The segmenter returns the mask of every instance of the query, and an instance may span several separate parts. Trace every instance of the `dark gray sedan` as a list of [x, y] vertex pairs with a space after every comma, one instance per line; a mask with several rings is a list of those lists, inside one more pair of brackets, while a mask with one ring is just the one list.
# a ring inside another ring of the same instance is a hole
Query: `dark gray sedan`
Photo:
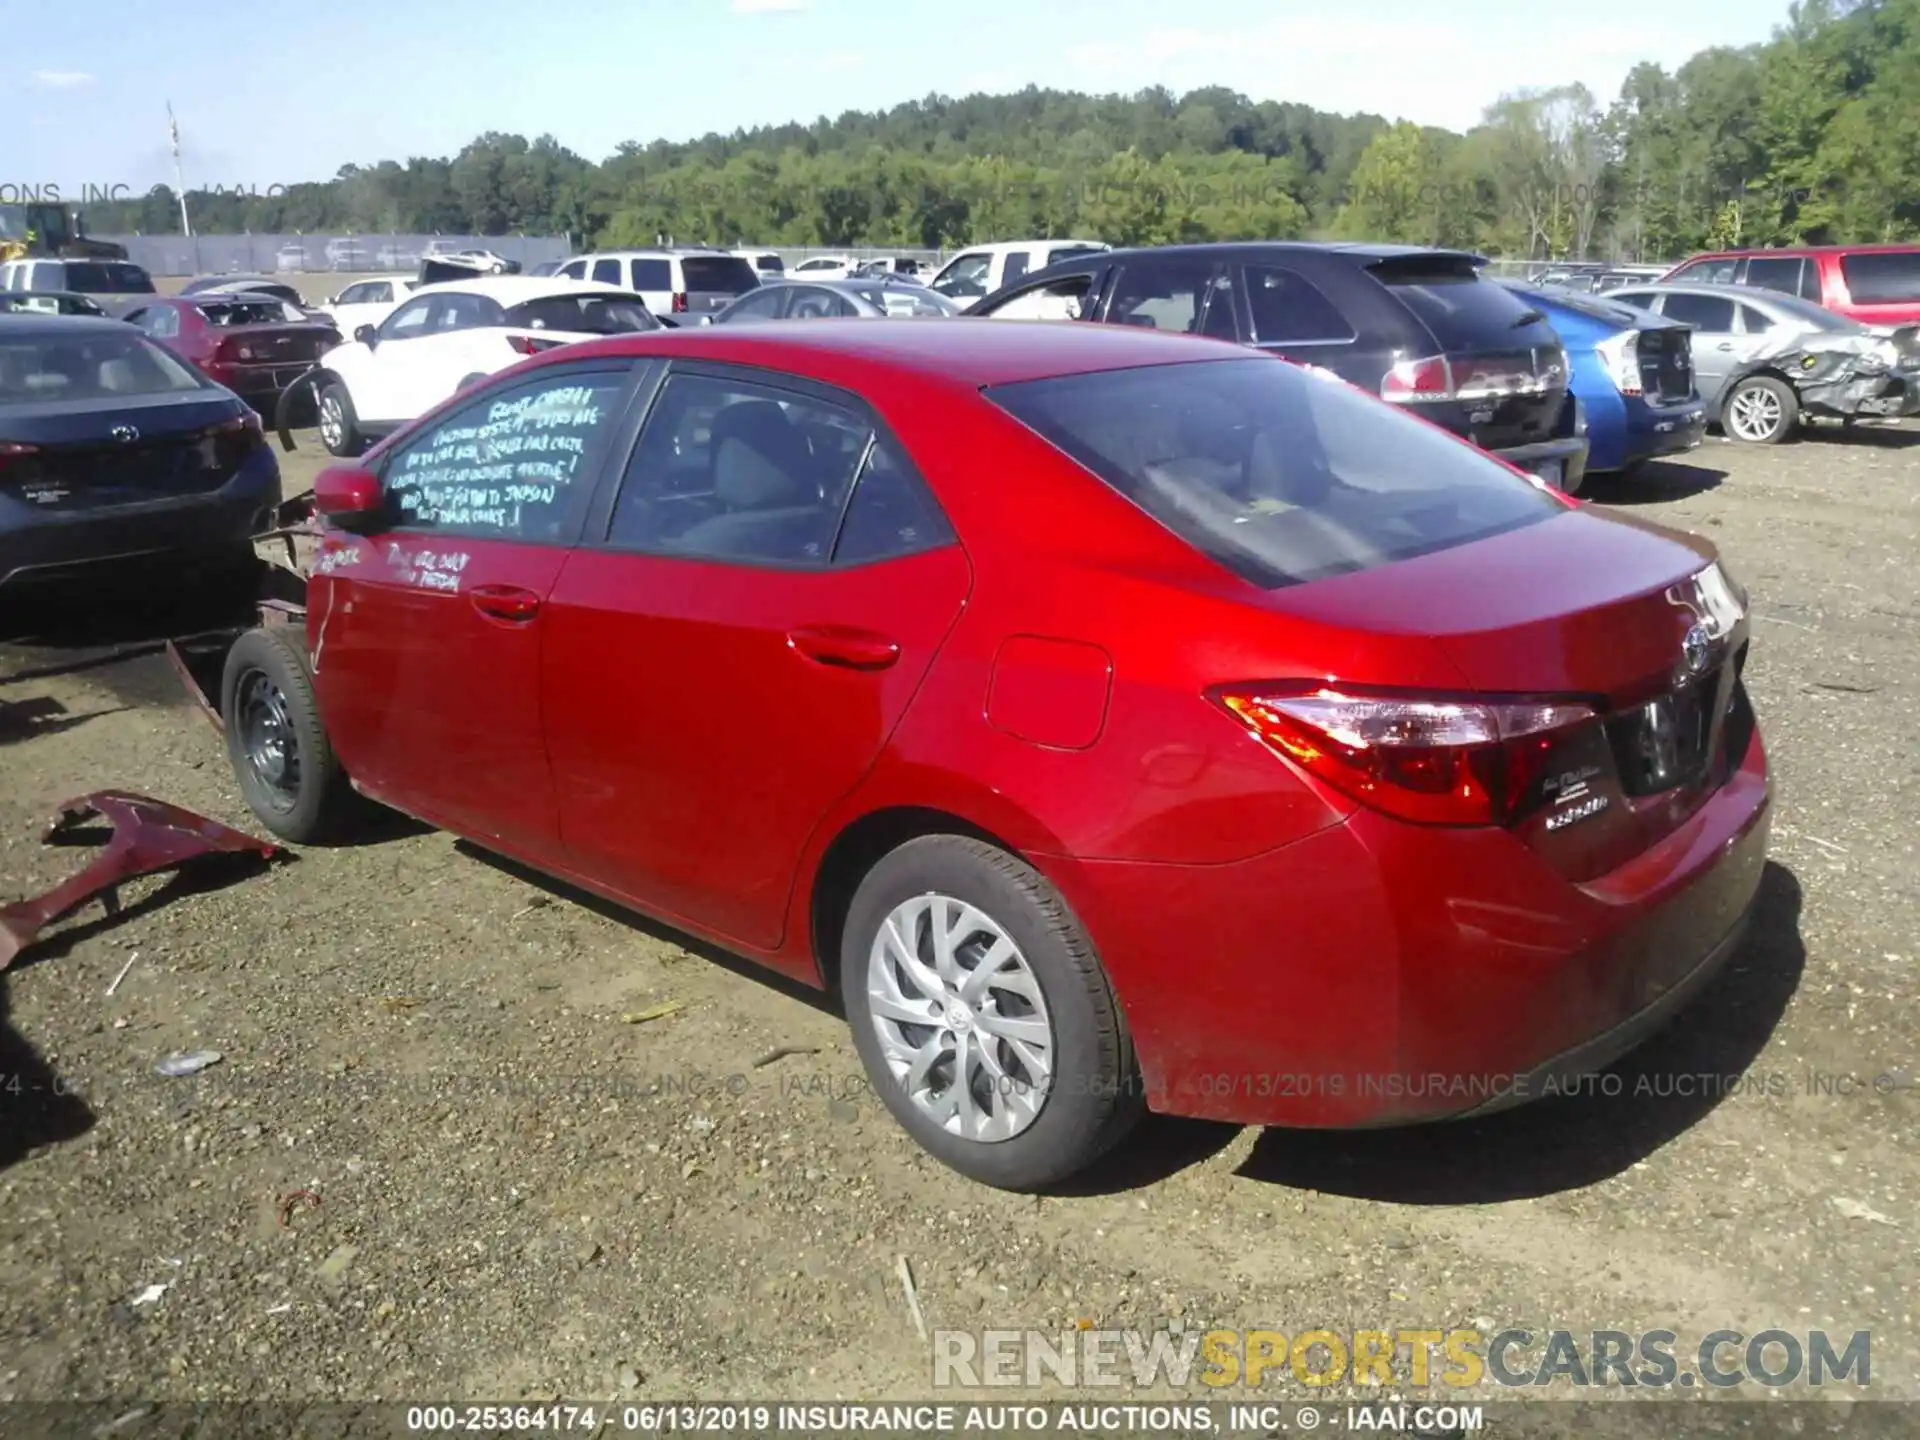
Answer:
[[759, 287], [739, 298], [705, 322], [715, 324], [818, 318], [929, 318], [957, 316], [963, 308], [958, 303], [913, 281], [883, 277], [854, 277], [834, 280], [764, 279]]
[[0, 591], [34, 580], [61, 578], [143, 557], [163, 556], [178, 561], [251, 562], [251, 536], [266, 527], [282, 497], [278, 460], [262, 436], [260, 421], [239, 398], [136, 330], [118, 320], [17, 313], [0, 322], [0, 572]]

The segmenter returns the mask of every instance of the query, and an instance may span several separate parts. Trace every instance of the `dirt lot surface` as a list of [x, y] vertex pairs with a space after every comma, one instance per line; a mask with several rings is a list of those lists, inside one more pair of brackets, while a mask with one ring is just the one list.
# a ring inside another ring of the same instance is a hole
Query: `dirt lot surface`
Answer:
[[[833, 1010], [698, 945], [403, 823], [349, 848], [308, 850], [267, 873], [135, 885], [116, 920], [92, 906], [23, 955], [0, 993], [0, 1397], [568, 1398], [727, 1396], [926, 1398], [933, 1375], [896, 1271], [906, 1256], [929, 1327], [1411, 1328], [1675, 1329], [1686, 1347], [1711, 1330], [1873, 1331], [1873, 1392], [1920, 1399], [1915, 1329], [1920, 913], [1920, 775], [1912, 721], [1920, 702], [1920, 431], [1910, 426], [1755, 450], [1712, 439], [1692, 458], [1591, 498], [1711, 536], [1754, 596], [1756, 642], [1748, 673], [1779, 788], [1774, 852], [1757, 926], [1734, 964], [1674, 1025], [1616, 1069], [1623, 1093], [1554, 1100], [1474, 1123], [1364, 1135], [1265, 1133], [1157, 1119], [1076, 1192], [1034, 1200], [978, 1188], [926, 1160], [865, 1093], [851, 1043]], [[194, 596], [145, 593], [73, 612], [8, 613], [0, 666], [0, 901], [35, 893], [77, 866], [36, 836], [52, 802], [101, 786], [133, 788], [248, 825], [219, 742], [145, 641], [208, 622]], [[225, 1060], [194, 1079], [160, 1078], [159, 1057], [205, 1046]], [[298, 1189], [323, 1202], [277, 1219], [277, 1198]], [[317, 452], [308, 436], [288, 475], [311, 476]], [[1740, 1094], [1689, 1078], [1747, 1076]], [[622, 1020], [673, 1002], [664, 1019]]]

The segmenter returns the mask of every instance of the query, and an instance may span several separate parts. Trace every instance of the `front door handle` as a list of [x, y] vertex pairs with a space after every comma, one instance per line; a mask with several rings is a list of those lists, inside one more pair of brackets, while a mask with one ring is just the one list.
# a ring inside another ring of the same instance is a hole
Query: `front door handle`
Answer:
[[533, 592], [516, 587], [497, 585], [478, 586], [469, 592], [470, 602], [479, 613], [487, 618], [512, 624], [527, 624], [537, 616], [541, 604], [540, 597]]
[[788, 644], [802, 656], [819, 664], [862, 670], [886, 669], [898, 660], [901, 649], [896, 642], [874, 632], [847, 626], [822, 625], [797, 629], [787, 635]]
[[1722, 342], [1716, 347], [1719, 351], [1728, 352], [1732, 351], [1736, 347], [1730, 342]]

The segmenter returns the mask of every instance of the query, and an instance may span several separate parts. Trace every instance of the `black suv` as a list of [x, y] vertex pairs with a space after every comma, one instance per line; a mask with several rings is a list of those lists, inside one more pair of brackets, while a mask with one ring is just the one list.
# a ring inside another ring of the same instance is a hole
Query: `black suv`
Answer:
[[1237, 341], [1315, 366], [1397, 402], [1569, 492], [1578, 490], [1588, 458], [1584, 418], [1567, 389], [1570, 368], [1562, 344], [1545, 316], [1507, 288], [1480, 276], [1485, 258], [1458, 251], [1387, 245], [1253, 242], [1161, 247], [1087, 254], [1040, 270], [972, 304], [966, 314], [999, 318], [1076, 319], [1149, 326]]

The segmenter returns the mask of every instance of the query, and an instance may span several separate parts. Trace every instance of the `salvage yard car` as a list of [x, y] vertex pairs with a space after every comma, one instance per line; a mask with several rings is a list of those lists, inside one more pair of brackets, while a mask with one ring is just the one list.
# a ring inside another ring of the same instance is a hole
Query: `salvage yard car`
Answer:
[[377, 326], [361, 324], [351, 341], [328, 351], [306, 380], [315, 395], [321, 441], [330, 454], [349, 457], [479, 379], [544, 350], [595, 337], [660, 329], [639, 295], [589, 281], [505, 276], [427, 286], [396, 308]]
[[1588, 474], [1630, 474], [1648, 461], [1697, 449], [1704, 437], [1707, 414], [1693, 383], [1690, 328], [1640, 309], [1583, 293], [1544, 290], [1503, 280], [1512, 291], [1545, 314], [1569, 355], [1570, 389], [1582, 405], [1587, 422]]
[[1794, 434], [1802, 417], [1892, 419], [1920, 413], [1920, 325], [1909, 325], [1885, 337], [1806, 299], [1767, 290], [1724, 285], [1664, 284], [1619, 289], [1607, 297], [1692, 326], [1696, 383], [1707, 412], [1734, 440], [1776, 445]]
[[1668, 284], [1732, 284], [1796, 295], [1867, 326], [1888, 329], [1920, 323], [1920, 244], [1910, 243], [1789, 247], [1759, 251], [1714, 252], [1692, 257], [1656, 279]]
[[706, 323], [723, 324], [784, 319], [950, 317], [961, 313], [961, 305], [914, 281], [891, 275], [828, 280], [768, 279], [716, 315], [702, 318]]
[[1265, 242], [1187, 245], [1082, 254], [973, 303], [965, 314], [998, 320], [1069, 319], [1170, 330], [1233, 340], [1324, 369], [1440, 424], [1572, 494], [1580, 488], [1589, 453], [1580, 410], [1568, 394], [1568, 357], [1544, 314], [1480, 272], [1485, 259], [1464, 252], [1392, 245]]
[[1072, 324], [849, 324], [825, 321], [636, 334], [545, 352], [447, 402], [364, 458], [321, 473], [304, 627], [242, 632], [221, 661], [220, 710], [239, 787], [264, 826], [296, 843], [349, 835], [359, 797], [370, 797], [840, 995], [873, 1090], [920, 1145], [964, 1175], [1015, 1189], [1058, 1182], [1118, 1142], [1143, 1108], [1244, 1123], [1341, 1127], [1407, 1122], [1511, 1104], [1607, 1062], [1653, 1031], [1705, 984], [1738, 940], [1761, 879], [1770, 810], [1766, 759], [1742, 678], [1749, 638], [1746, 600], [1704, 539], [1586, 508], [1401, 408], [1279, 358], [1184, 335]]
[[650, 311], [659, 317], [716, 313], [760, 283], [760, 273], [747, 260], [729, 252], [698, 248], [663, 248], [639, 250], [600, 252], [572, 258], [558, 272], [561, 277], [592, 280], [632, 290], [642, 296]]
[[0, 588], [65, 578], [150, 557], [223, 565], [251, 561], [251, 537], [269, 525], [281, 497], [279, 465], [263, 437], [260, 419], [239, 397], [131, 327], [112, 319], [21, 315], [0, 319]]
[[302, 310], [270, 295], [209, 290], [186, 297], [152, 297], [148, 303], [123, 317], [221, 385], [225, 385], [264, 413], [274, 413], [282, 392], [307, 373], [318, 358], [341, 343], [341, 335], [330, 321], [309, 316]]

